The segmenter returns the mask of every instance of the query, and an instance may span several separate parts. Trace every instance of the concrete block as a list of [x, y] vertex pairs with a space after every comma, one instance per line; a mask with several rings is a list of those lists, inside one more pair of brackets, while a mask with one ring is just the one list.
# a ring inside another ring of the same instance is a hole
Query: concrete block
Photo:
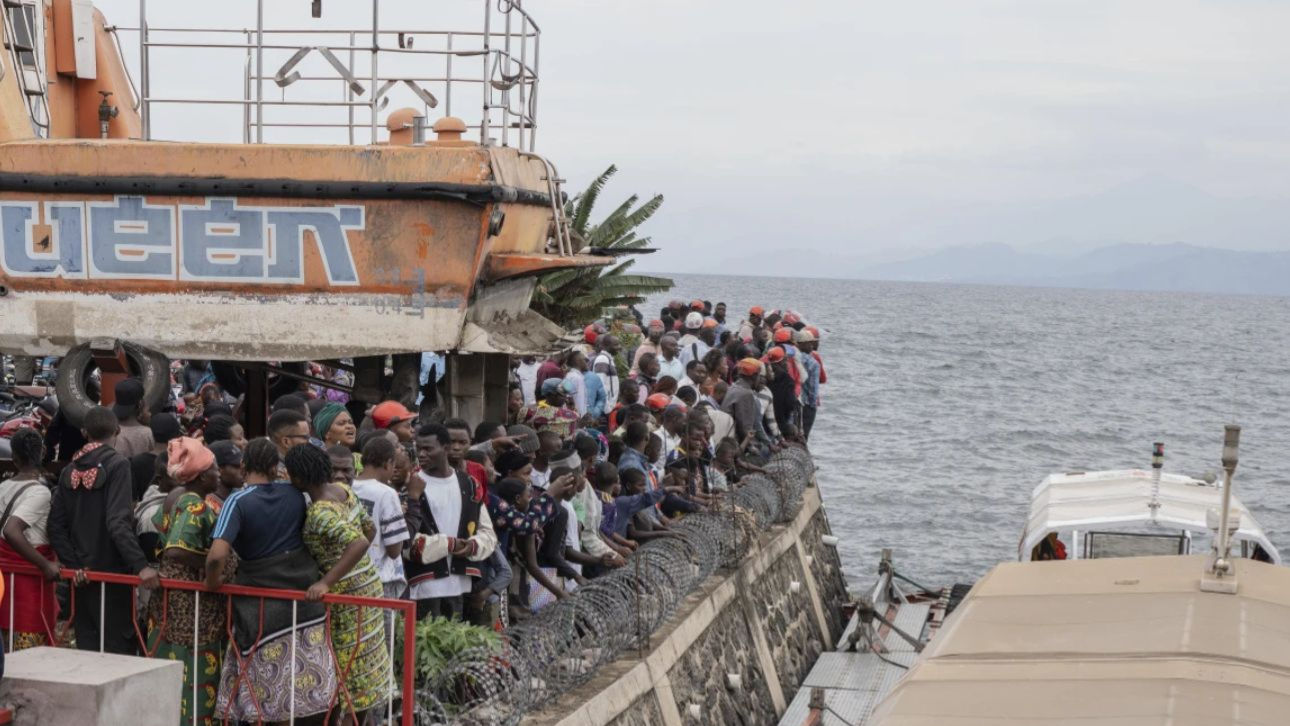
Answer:
[[131, 726], [174, 726], [179, 720], [183, 665], [176, 661], [97, 653], [64, 648], [36, 647], [6, 655], [4, 679], [0, 682], [0, 703], [15, 710], [15, 724], [38, 724], [42, 726], [112, 726], [124, 724]]

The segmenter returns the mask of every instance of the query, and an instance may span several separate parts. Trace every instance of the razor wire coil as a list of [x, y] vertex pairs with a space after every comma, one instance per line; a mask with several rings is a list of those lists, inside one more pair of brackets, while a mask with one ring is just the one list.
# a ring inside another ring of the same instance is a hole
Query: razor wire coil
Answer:
[[791, 522], [801, 510], [802, 495], [816, 469], [808, 451], [788, 446], [773, 455], [764, 467], [766, 474], [751, 474], [712, 508], [684, 516], [670, 528], [674, 535], [644, 543], [622, 567], [610, 571], [503, 632], [501, 649], [474, 649], [459, 654], [428, 682], [419, 684], [415, 697], [417, 726], [445, 724], [514, 726], [528, 713], [550, 705], [557, 697], [589, 681], [603, 667], [628, 652], [648, 645], [650, 636], [670, 618], [690, 594], [719, 569], [734, 567], [752, 550], [759, 537], [771, 524]]

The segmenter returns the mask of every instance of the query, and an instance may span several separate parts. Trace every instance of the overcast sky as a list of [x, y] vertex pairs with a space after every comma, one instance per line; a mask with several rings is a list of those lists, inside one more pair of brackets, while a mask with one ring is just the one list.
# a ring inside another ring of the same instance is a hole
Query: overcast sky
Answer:
[[[962, 0], [748, 2], [569, 0], [530, 0], [525, 6], [543, 26], [538, 150], [554, 160], [575, 190], [612, 162], [620, 168], [604, 206], [633, 193], [666, 195], [664, 208], [647, 229], [662, 251], [641, 264], [651, 269], [757, 271], [768, 255], [781, 257], [807, 274], [903, 257], [937, 247], [986, 242], [1075, 250], [1112, 242], [1189, 242], [1247, 249], [1287, 249], [1290, 137], [1285, 131], [1290, 109], [1290, 3], [1273, 0]], [[470, 24], [455, 11], [480, 5], [466, 0], [384, 4], [386, 17], [408, 16], [408, 26], [434, 26], [432, 7], [461, 28]], [[324, 0], [325, 23], [370, 21], [368, 6], [357, 0]], [[212, 5], [173, 2], [156, 11], [173, 23], [196, 25]], [[98, 0], [112, 22], [133, 26], [137, 4], [132, 0]], [[308, 0], [273, 0], [273, 12], [308, 21]], [[233, 26], [251, 24], [255, 16], [220, 10]], [[1217, 215], [1239, 220], [1238, 226], [1204, 224]], [[227, 65], [239, 85], [240, 65]]]

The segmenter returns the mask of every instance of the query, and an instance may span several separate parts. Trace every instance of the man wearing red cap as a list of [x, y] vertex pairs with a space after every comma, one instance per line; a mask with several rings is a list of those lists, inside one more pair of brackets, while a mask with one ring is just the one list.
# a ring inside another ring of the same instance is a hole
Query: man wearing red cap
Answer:
[[771, 348], [765, 359], [770, 371], [768, 386], [772, 396], [775, 421], [780, 431], [788, 431], [788, 423], [800, 430], [800, 405], [796, 390], [797, 385], [793, 376], [795, 362], [788, 357], [785, 347], [782, 345]]
[[774, 332], [773, 340], [777, 348], [773, 348], [772, 352], [776, 349], [781, 349], [786, 360], [784, 366], [785, 373], [793, 381], [793, 393], [795, 398], [801, 396], [802, 384], [806, 374], [805, 368], [798, 361], [798, 351], [793, 345], [794, 331], [787, 327], [782, 327]]
[[658, 416], [671, 402], [671, 397], [664, 393], [655, 393], [650, 395], [646, 398], [645, 405]]
[[391, 400], [383, 402], [374, 407], [371, 413], [372, 423], [376, 429], [389, 430], [396, 435], [400, 443], [407, 444], [413, 442], [415, 435], [413, 427], [415, 416], [400, 402]]
[[752, 436], [763, 449], [768, 449], [774, 445], [761, 424], [762, 415], [755, 392], [762, 387], [763, 363], [755, 358], [743, 358], [736, 366], [737, 380], [728, 390], [722, 401], [721, 410], [733, 417], [735, 425], [735, 438], [742, 442]]

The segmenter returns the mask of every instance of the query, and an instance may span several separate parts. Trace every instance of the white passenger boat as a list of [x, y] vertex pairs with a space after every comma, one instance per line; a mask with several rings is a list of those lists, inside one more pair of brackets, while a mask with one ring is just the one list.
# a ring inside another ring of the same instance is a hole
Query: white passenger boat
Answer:
[[875, 726], [981, 726], [1005, 723], [1105, 725], [1116, 724], [1221, 725], [1290, 723], [1290, 569], [1279, 566], [1282, 558], [1252, 514], [1231, 492], [1239, 428], [1229, 427], [1223, 452], [1224, 484], [1163, 472], [1160, 444], [1154, 452], [1153, 469], [1065, 473], [1048, 475], [1032, 492], [1030, 511], [1018, 544], [1018, 562], [999, 564], [966, 592], [963, 586], [934, 590], [918, 586], [895, 570], [885, 554], [876, 586], [856, 604], [856, 613], [835, 652], [823, 653], [782, 719], [781, 726], [836, 724]]

